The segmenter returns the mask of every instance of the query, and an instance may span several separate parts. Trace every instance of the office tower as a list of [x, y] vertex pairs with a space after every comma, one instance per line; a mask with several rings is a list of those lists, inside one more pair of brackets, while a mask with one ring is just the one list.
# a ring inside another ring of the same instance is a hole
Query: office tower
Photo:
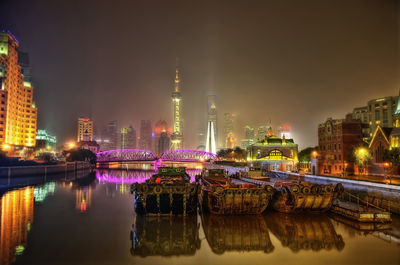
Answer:
[[135, 149], [136, 147], [136, 130], [131, 126], [130, 126], [126, 128], [121, 128], [120, 133], [120, 141], [119, 145], [120, 149]]
[[180, 91], [180, 84], [179, 71], [177, 67], [176, 69], [176, 74], [174, 82], [174, 90], [172, 94], [173, 112], [173, 132], [171, 136], [171, 150], [179, 150], [183, 149], [183, 138], [182, 115], [182, 97]]
[[15, 37], [10, 32], [0, 32], [0, 146], [3, 150], [12, 152], [25, 147], [34, 147], [36, 143], [37, 115], [37, 109], [33, 100], [33, 88], [30, 79], [25, 80], [24, 76], [21, 72], [21, 67], [18, 63], [18, 50], [19, 44]]
[[78, 117], [78, 125], [77, 138], [77, 142], [86, 141], [92, 141], [93, 139], [93, 121], [89, 118], [84, 117], [80, 117], [79, 119]]
[[141, 120], [140, 133], [139, 145], [139, 149], [146, 150], [151, 150], [152, 148], [152, 130], [151, 121], [149, 120]]
[[241, 140], [241, 146], [244, 150], [245, 149], [249, 146], [255, 143], [254, 139], [255, 137], [254, 128], [248, 125], [246, 125], [244, 129], [245, 129], [244, 134], [244, 139]]
[[101, 139], [97, 140], [100, 146], [100, 150], [104, 151], [105, 150], [114, 150], [118, 148], [118, 124], [116, 120], [112, 121], [110, 121], [107, 125], [103, 127], [101, 134]]
[[[159, 141], [162, 134], [162, 133], [166, 133], [167, 137], [168, 136], [168, 132], [167, 123], [165, 120], [160, 120], [156, 122], [154, 129], [154, 149], [157, 155], [161, 155], [164, 151], [159, 149]], [[167, 141], [170, 141], [170, 138], [168, 137], [169, 140]], [[170, 144], [171, 143], [168, 143], [168, 147]]]
[[157, 154], [160, 156], [165, 152], [169, 150], [170, 148], [170, 138], [168, 136], [167, 132], [162, 132], [159, 137], [157, 143]]
[[236, 137], [235, 139], [234, 129], [235, 115], [234, 115], [230, 113], [225, 113], [224, 116], [224, 132], [225, 148], [231, 148], [235, 147], [236, 143]]

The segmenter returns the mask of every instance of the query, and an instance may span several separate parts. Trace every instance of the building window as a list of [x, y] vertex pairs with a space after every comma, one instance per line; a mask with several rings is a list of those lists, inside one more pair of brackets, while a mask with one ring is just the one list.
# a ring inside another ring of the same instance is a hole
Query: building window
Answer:
[[386, 123], [388, 122], [388, 111], [389, 110], [385, 109], [383, 111], [383, 122]]
[[380, 111], [379, 110], [375, 110], [375, 120], [377, 120], [375, 121], [380, 120]]

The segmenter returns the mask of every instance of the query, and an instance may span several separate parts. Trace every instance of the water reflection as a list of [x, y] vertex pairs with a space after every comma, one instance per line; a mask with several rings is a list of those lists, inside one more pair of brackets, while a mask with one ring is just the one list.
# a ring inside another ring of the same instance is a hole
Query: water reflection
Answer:
[[38, 186], [34, 187], [34, 198], [36, 203], [40, 203], [44, 201], [48, 195], [53, 195], [55, 191], [56, 187], [56, 183], [54, 182], [50, 182], [40, 186]]
[[294, 252], [298, 252], [301, 250], [306, 250], [319, 251], [323, 249], [327, 250], [336, 249], [340, 251], [344, 248], [345, 244], [342, 236], [336, 233], [334, 226], [328, 216], [322, 214], [320, 215], [309, 215], [287, 214], [273, 212], [265, 215], [269, 230], [280, 240], [283, 247], [287, 247]]
[[266, 222], [263, 216], [259, 215], [243, 216], [224, 216], [204, 214], [202, 217], [202, 224], [205, 235], [210, 247], [215, 254], [222, 254], [226, 251], [234, 251], [238, 252], [249, 251], [264, 251], [265, 253], [269, 253], [273, 251], [274, 247], [271, 242], [268, 231]]
[[188, 255], [193, 256], [200, 247], [201, 242], [199, 238], [199, 225], [197, 221], [197, 216], [188, 216], [184, 217], [180, 216], [141, 216], [137, 215], [134, 221], [133, 229], [131, 233], [131, 240], [132, 244], [131, 249], [131, 254], [135, 256], [145, 257], [150, 256], [171, 256]]
[[0, 265], [8, 265], [15, 261], [15, 255], [21, 255], [25, 248], [27, 243], [27, 236], [33, 221], [34, 203], [34, 187], [28, 187], [8, 192], [1, 197], [1, 212], [0, 235]]

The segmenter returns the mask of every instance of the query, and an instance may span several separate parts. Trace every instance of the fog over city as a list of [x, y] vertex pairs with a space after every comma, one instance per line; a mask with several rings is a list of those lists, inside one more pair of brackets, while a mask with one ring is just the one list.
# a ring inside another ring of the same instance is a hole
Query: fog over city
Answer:
[[62, 142], [75, 138], [77, 116], [89, 116], [94, 120], [97, 131], [110, 120], [118, 120], [119, 126], [132, 126], [138, 131], [140, 120], [149, 119], [155, 122], [164, 118], [172, 128], [172, 106], [171, 97], [177, 57], [181, 76], [181, 91], [183, 99], [183, 121], [185, 148], [197, 147], [197, 133], [206, 131], [207, 94], [217, 94], [218, 121], [222, 124], [224, 112], [237, 114], [236, 132], [239, 139], [243, 137], [245, 125], [257, 126], [272, 123], [274, 130], [283, 125], [290, 125], [293, 136], [300, 148], [317, 145], [317, 126], [328, 117], [342, 118], [355, 107], [364, 106], [369, 99], [397, 95], [400, 89], [399, 2], [370, 0], [348, 1], [136, 1], [23, 0], [17, 1], [5, 0], [0, 5], [0, 27], [10, 30], [21, 43], [21, 50], [29, 53], [38, 112], [38, 127], [52, 131]]

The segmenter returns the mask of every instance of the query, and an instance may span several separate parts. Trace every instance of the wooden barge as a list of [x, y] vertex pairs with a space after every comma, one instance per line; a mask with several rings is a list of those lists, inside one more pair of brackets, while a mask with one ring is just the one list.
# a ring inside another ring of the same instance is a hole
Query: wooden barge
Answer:
[[304, 211], [304, 210], [318, 212], [324, 212], [330, 209], [333, 203], [344, 189], [341, 184], [333, 185], [322, 185], [304, 182], [300, 183], [296, 182], [275, 182], [274, 186], [276, 191], [272, 200], [272, 206], [276, 211], [281, 212], [288, 213]]
[[200, 180], [201, 188], [199, 192], [199, 201], [202, 212], [208, 212], [219, 215], [254, 214], [260, 214], [265, 211], [272, 197], [274, 190], [270, 185], [261, 186], [248, 183], [240, 184], [233, 183], [226, 173], [224, 169], [207, 169], [202, 172]]
[[137, 214], [142, 215], [192, 215], [197, 214], [197, 207], [198, 199], [197, 195], [198, 183], [190, 183], [190, 176], [185, 171], [185, 167], [159, 167], [158, 172], [143, 183], [136, 183], [131, 186], [131, 192], [135, 194], [135, 210]]

